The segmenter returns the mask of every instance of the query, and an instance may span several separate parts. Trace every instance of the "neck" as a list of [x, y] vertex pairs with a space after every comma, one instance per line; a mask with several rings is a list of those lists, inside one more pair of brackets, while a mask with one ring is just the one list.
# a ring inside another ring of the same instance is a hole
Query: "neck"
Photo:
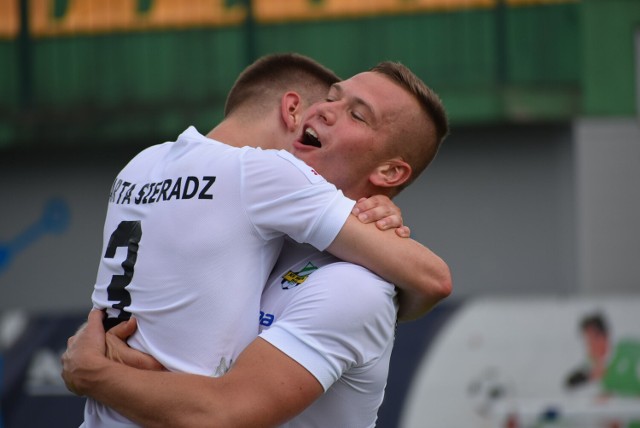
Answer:
[[250, 141], [248, 132], [241, 132], [241, 124], [239, 120], [232, 118], [226, 118], [210, 131], [206, 136], [209, 138], [214, 139], [235, 147], [240, 147], [247, 146]]
[[342, 182], [343, 186], [341, 189], [339, 184], [337, 187], [342, 190], [343, 194], [349, 198], [357, 201], [361, 198], [369, 198], [376, 195], [381, 195], [389, 197], [391, 200], [395, 195], [387, 188], [374, 185], [368, 181], [357, 184], [347, 185]]
[[235, 147], [257, 147], [265, 149], [277, 148], [277, 140], [283, 139], [274, 128], [272, 124], [276, 121], [266, 116], [259, 119], [252, 118], [248, 119], [240, 115], [234, 115], [226, 118], [221, 122], [206, 135], [209, 138], [214, 139]]

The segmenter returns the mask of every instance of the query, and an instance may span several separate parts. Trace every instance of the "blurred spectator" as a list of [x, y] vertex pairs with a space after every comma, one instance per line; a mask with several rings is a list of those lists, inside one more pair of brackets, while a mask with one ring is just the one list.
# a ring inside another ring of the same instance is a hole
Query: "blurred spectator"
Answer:
[[584, 317], [580, 324], [580, 330], [588, 359], [586, 363], [570, 373], [565, 380], [565, 387], [569, 389], [577, 388], [594, 382], [599, 383], [605, 375], [611, 348], [608, 326], [604, 316], [599, 313], [594, 313]]

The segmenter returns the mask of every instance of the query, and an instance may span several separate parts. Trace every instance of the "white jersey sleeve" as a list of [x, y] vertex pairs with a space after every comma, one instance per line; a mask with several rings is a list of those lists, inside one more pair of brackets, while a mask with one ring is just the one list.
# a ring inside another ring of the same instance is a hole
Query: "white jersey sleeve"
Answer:
[[[308, 243], [323, 251], [335, 238], [342, 227], [355, 202], [345, 197], [342, 192], [329, 183], [312, 168], [286, 151], [266, 151], [254, 150], [245, 153], [242, 172], [244, 203], [249, 218], [260, 235], [267, 241], [285, 233], [299, 243]], [[272, 156], [272, 162], [265, 162], [265, 156]]]

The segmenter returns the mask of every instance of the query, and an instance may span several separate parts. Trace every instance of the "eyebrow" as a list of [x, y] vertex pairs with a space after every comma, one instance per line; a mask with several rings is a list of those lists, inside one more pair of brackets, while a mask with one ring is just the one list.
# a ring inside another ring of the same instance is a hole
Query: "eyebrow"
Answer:
[[[363, 99], [359, 97], [352, 97], [355, 104], [363, 106], [367, 110], [370, 115], [373, 122], [371, 125], [375, 125], [378, 121], [378, 118], [372, 105]], [[331, 85], [329, 91], [334, 90], [340, 95], [344, 94], [344, 90], [341, 84], [339, 82]]]

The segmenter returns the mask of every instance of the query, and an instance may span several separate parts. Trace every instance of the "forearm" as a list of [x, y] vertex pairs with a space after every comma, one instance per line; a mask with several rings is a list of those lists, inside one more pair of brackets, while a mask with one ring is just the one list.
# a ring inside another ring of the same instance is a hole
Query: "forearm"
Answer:
[[136, 369], [106, 359], [102, 353], [88, 351], [84, 353], [78, 352], [75, 358], [67, 352], [63, 373], [66, 382], [74, 392], [88, 396], [114, 409], [138, 424], [147, 427], [204, 427], [265, 428], [278, 426], [299, 413], [322, 394], [322, 386], [305, 368], [265, 341], [257, 338], [240, 355], [229, 372], [221, 377], [215, 378], [197, 375]]
[[104, 360], [76, 377], [79, 392], [92, 398], [112, 408], [143, 427], [206, 427], [229, 426], [224, 422], [228, 412], [221, 411], [225, 405], [223, 398], [210, 389], [211, 378], [196, 375], [135, 369], [121, 364]]

